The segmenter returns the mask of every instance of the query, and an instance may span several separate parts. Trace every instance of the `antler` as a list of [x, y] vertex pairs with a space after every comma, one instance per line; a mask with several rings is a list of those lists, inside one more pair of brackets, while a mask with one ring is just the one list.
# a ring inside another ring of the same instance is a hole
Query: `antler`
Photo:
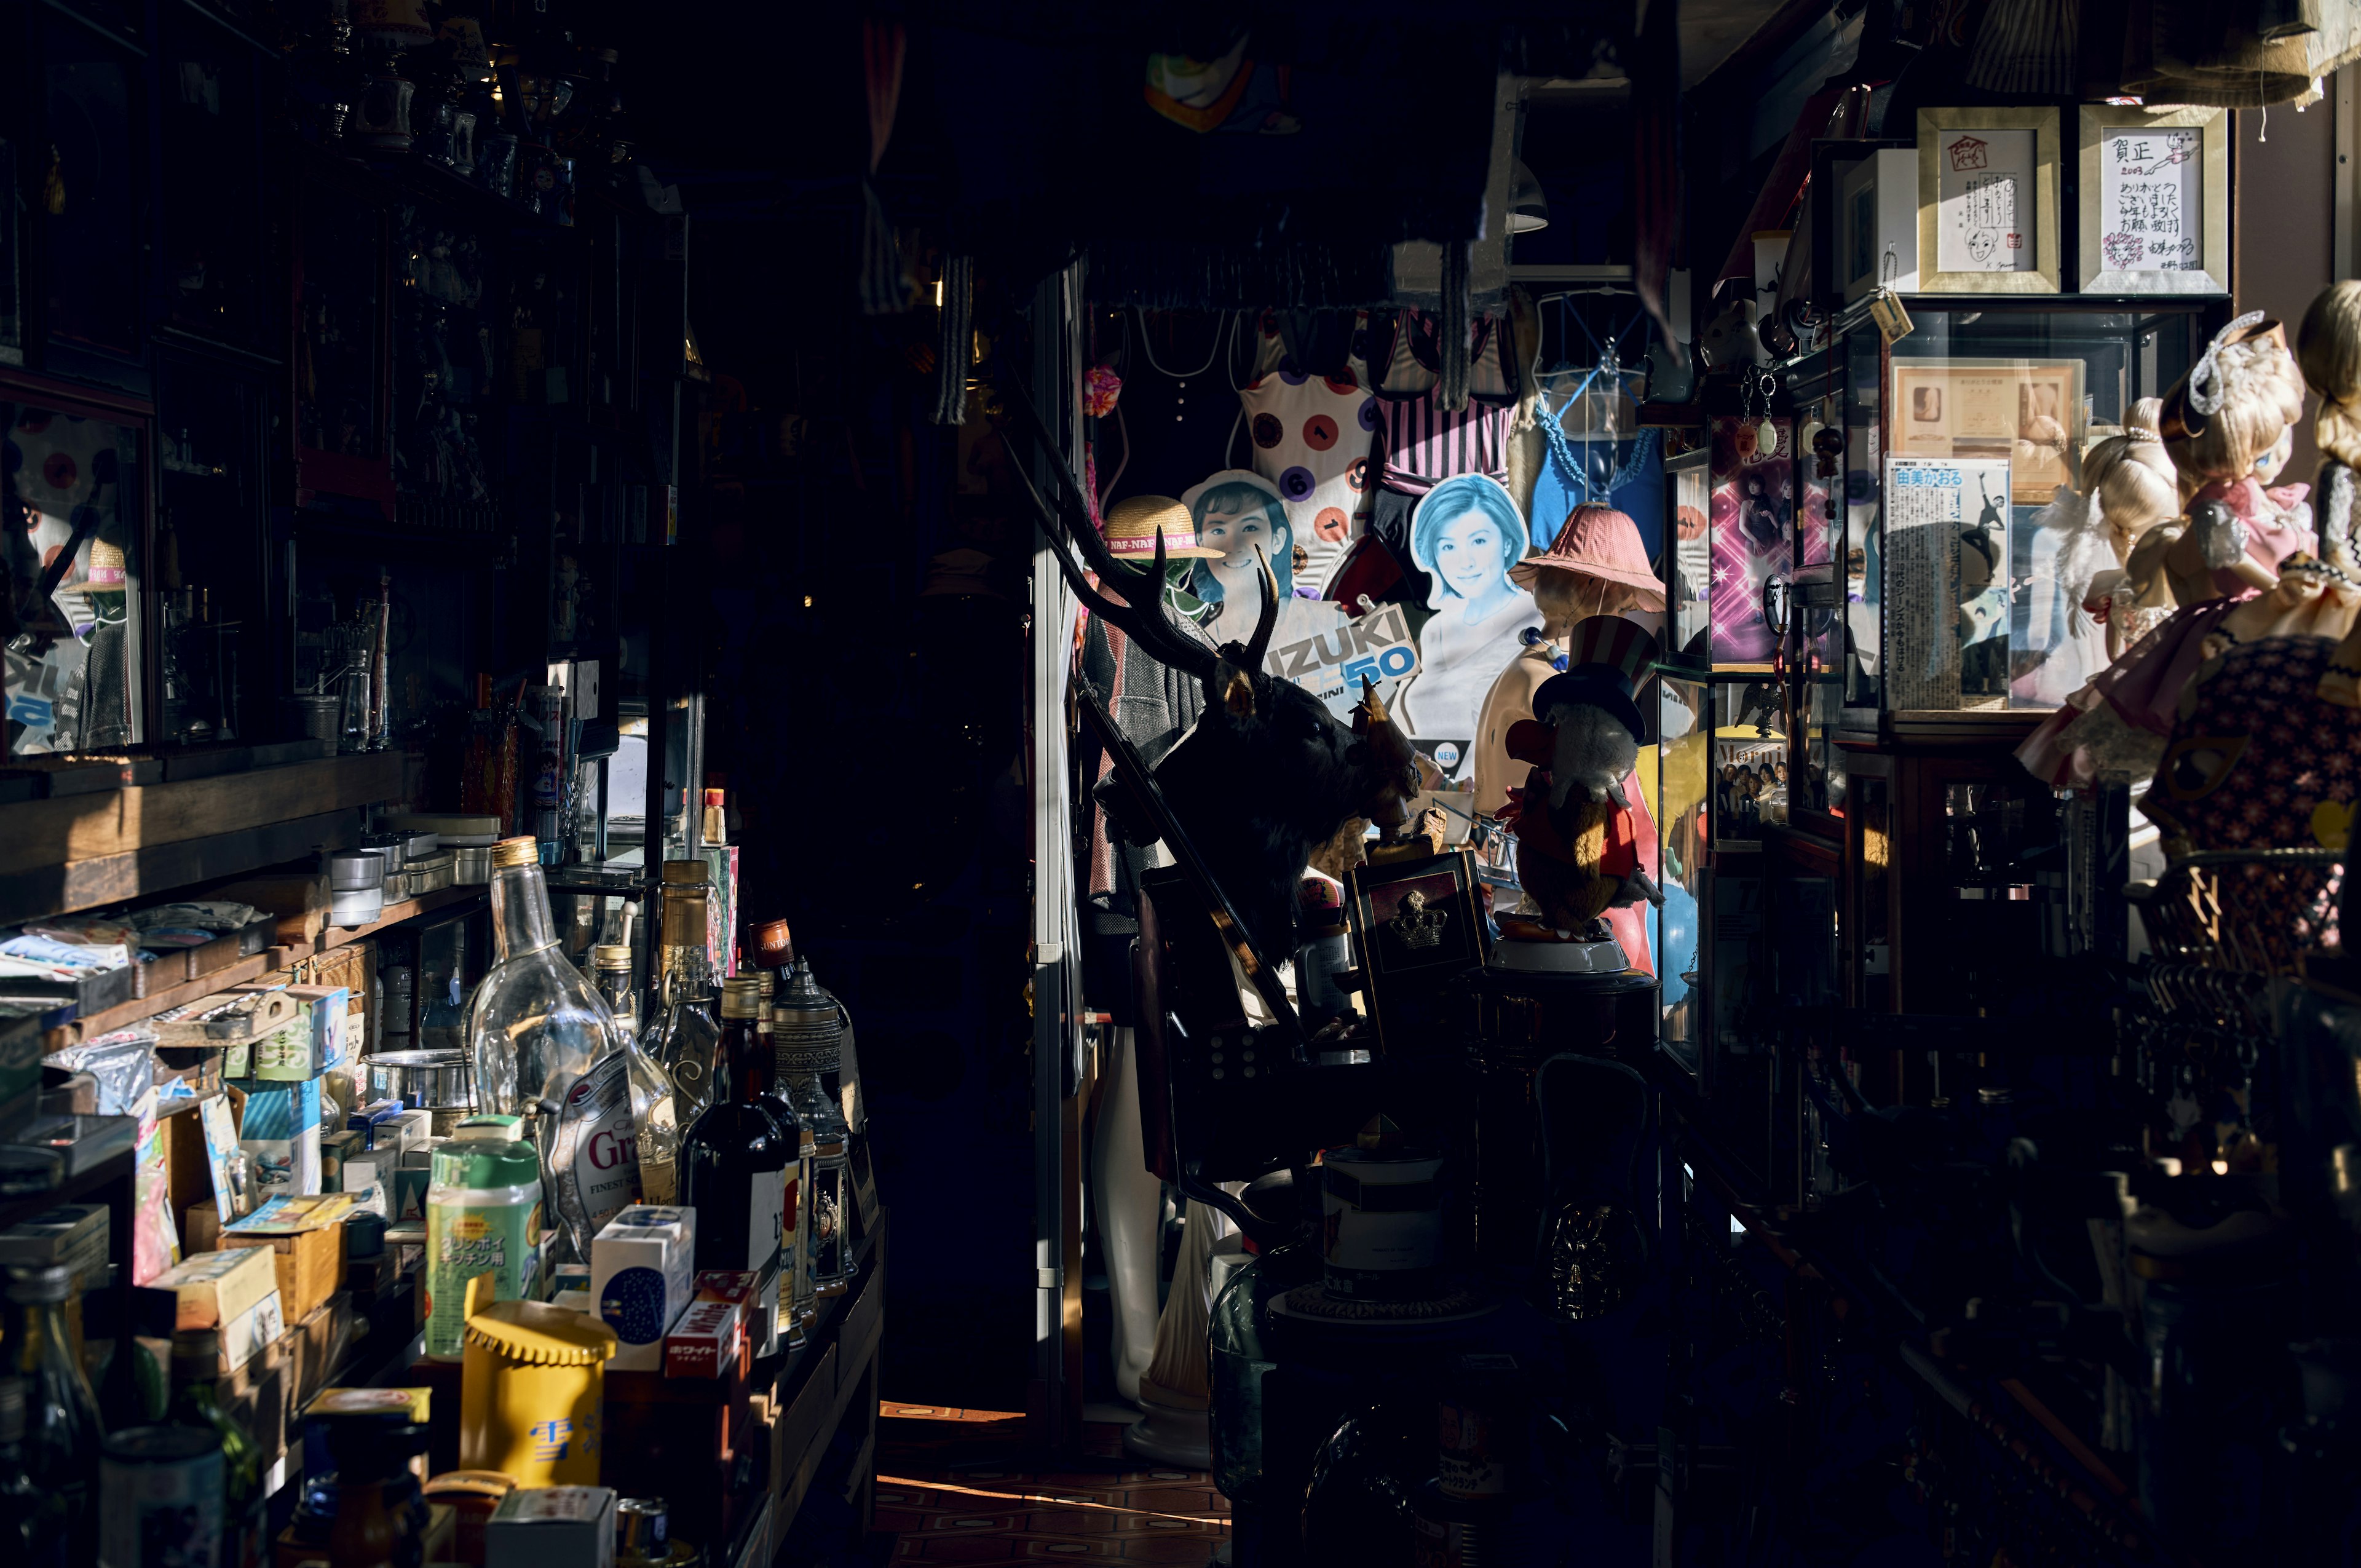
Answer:
[[[1152, 565], [1147, 573], [1116, 559], [1106, 547], [1082, 503], [1079, 485], [1021, 387], [1011, 378], [1004, 388], [1026, 431], [1041, 449], [1057, 481], [1060, 504], [1053, 509], [1036, 490], [1019, 465], [1016, 468], [1038, 512], [1063, 576], [1091, 610], [1119, 628], [1158, 661], [1202, 680], [1214, 671], [1215, 652], [1176, 628], [1165, 614], [1166, 558], [1163, 534], [1159, 531]], [[1076, 549], [1104, 585], [1120, 597], [1121, 604], [1092, 589], [1067, 551]]]

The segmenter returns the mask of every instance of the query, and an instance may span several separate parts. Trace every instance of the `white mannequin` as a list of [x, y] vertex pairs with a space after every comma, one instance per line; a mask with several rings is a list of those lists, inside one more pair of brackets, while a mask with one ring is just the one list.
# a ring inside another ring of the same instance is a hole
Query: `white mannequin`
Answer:
[[1158, 1244], [1161, 1215], [1161, 1182], [1146, 1166], [1133, 1029], [1114, 1029], [1093, 1145], [1092, 1189], [1114, 1316], [1111, 1354], [1117, 1393], [1126, 1401], [1138, 1404], [1140, 1377], [1150, 1363], [1159, 1316]]

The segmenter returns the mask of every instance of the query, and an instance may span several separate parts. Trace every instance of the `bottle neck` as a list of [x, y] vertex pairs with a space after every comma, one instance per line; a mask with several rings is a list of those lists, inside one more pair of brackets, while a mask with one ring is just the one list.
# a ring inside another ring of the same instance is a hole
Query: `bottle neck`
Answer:
[[753, 1102], [774, 1090], [776, 1066], [772, 1052], [763, 1048], [752, 1018], [727, 1017], [722, 1021], [721, 1056], [740, 1102]]
[[631, 975], [629, 970], [600, 971], [597, 981], [597, 990], [619, 1022], [627, 1025], [637, 1023], [637, 998], [631, 983]]
[[494, 940], [498, 958], [504, 962], [555, 945], [544, 872], [538, 864], [500, 869], [493, 873], [489, 885]]
[[32, 1371], [50, 1354], [63, 1359], [68, 1354], [61, 1302], [16, 1303], [16, 1314], [23, 1326], [23, 1339], [18, 1350], [17, 1365], [21, 1370]]

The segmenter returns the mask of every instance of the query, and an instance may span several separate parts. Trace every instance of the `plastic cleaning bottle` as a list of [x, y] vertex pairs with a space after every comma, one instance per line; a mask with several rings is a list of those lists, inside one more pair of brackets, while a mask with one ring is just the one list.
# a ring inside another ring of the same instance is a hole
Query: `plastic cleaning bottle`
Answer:
[[452, 1139], [434, 1151], [427, 1196], [426, 1308], [425, 1353], [434, 1360], [459, 1361], [465, 1356], [465, 1285], [475, 1275], [490, 1273], [493, 1300], [522, 1299], [534, 1275], [540, 1234], [542, 1193], [539, 1160], [533, 1146], [517, 1138], [518, 1117], [478, 1113], [464, 1120]]

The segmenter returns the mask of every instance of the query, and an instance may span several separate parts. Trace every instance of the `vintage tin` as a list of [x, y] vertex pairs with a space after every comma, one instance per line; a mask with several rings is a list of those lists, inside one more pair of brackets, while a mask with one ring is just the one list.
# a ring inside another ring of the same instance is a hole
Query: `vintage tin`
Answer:
[[219, 1568], [224, 1525], [224, 1465], [220, 1438], [214, 1431], [182, 1426], [140, 1426], [118, 1431], [103, 1440], [100, 1466], [99, 1563], [112, 1568]]
[[1411, 1300], [1433, 1298], [1443, 1291], [1440, 1191], [1441, 1157], [1424, 1153], [1376, 1151], [1350, 1146], [1328, 1150], [1323, 1156], [1323, 1288], [1329, 1297], [1357, 1300]]

